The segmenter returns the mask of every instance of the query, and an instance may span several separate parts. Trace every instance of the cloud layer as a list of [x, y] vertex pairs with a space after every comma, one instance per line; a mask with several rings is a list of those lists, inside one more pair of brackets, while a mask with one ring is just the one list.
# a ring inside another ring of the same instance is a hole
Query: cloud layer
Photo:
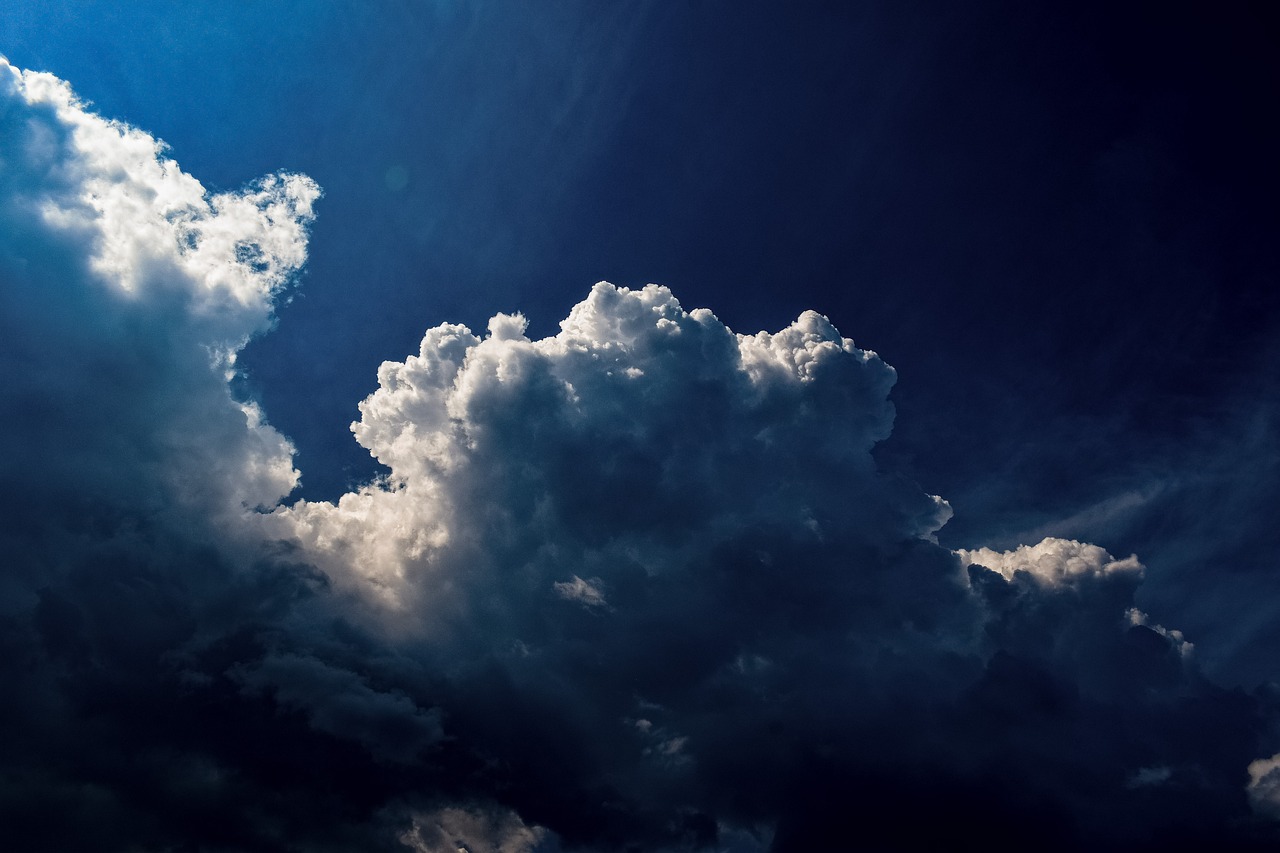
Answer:
[[32, 849], [173, 847], [219, 850], [599, 850], [909, 848], [971, 840], [1039, 847], [1265, 844], [1275, 839], [1276, 696], [1219, 689], [1198, 672], [1191, 643], [1134, 607], [1144, 567], [1082, 542], [1054, 539], [1006, 552], [945, 550], [932, 537], [951, 512], [945, 502], [873, 463], [869, 450], [891, 433], [893, 369], [810, 311], [775, 334], [737, 335], [706, 309], [686, 311], [667, 288], [596, 285], [550, 338], [529, 340], [522, 316], [496, 315], [483, 335], [448, 323], [428, 330], [416, 355], [385, 364], [352, 432], [391, 474], [332, 503], [279, 504], [297, 482], [289, 442], [231, 388], [237, 350], [271, 325], [273, 306], [303, 262], [317, 186], [302, 175], [271, 175], [235, 193], [209, 194], [144, 133], [95, 117], [57, 79], [2, 66], [0, 122], [0, 352], [6, 487], [0, 672], [14, 701], [1, 710], [0, 815], [19, 845]]

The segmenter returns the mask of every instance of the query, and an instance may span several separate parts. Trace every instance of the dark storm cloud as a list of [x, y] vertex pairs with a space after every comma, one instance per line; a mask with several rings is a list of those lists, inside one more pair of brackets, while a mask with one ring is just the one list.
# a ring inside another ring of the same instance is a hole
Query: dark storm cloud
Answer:
[[145, 135], [91, 116], [56, 79], [3, 70], [3, 334], [5, 459], [3, 681], [0, 811], [12, 846], [31, 849], [382, 850], [787, 850], [940, 846], [960, 839], [1038, 847], [1264, 844], [1275, 839], [1276, 696], [1220, 689], [1199, 674], [1191, 644], [1135, 607], [1143, 566], [1090, 545], [1056, 538], [1013, 551], [948, 551], [933, 540], [950, 508], [872, 461], [870, 450], [892, 430], [894, 370], [811, 311], [775, 334], [737, 335], [705, 309], [686, 311], [666, 288], [596, 285], [551, 337], [531, 341], [521, 316], [497, 315], [483, 336], [455, 324], [429, 329], [416, 355], [384, 365], [352, 431], [391, 474], [332, 503], [278, 504], [296, 481], [289, 443], [228, 389], [238, 348], [270, 324], [272, 301], [302, 260], [316, 186], [302, 176], [276, 175], [235, 194], [209, 196]]

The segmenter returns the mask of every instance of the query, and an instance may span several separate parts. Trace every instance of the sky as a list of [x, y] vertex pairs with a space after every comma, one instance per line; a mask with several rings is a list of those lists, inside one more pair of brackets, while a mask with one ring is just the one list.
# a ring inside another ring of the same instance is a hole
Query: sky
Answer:
[[974, 841], [999, 849], [1271, 849], [1280, 835], [1280, 440], [1280, 325], [1275, 28], [1258, 3], [768, 3], [443, 0], [124, 4], [15, 0], [0, 10], [0, 422], [4, 571], [0, 578], [0, 817], [18, 849], [535, 851], [917, 849]]

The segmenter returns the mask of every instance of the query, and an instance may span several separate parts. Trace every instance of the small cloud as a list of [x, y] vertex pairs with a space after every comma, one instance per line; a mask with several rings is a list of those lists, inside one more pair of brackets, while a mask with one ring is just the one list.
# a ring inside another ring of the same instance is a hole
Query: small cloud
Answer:
[[566, 600], [576, 602], [586, 607], [607, 607], [607, 602], [604, 594], [602, 581], [598, 578], [583, 579], [575, 574], [570, 581], [553, 583], [553, 588], [558, 596]]
[[1135, 555], [1118, 561], [1098, 545], [1050, 537], [1034, 545], [1022, 545], [1010, 551], [999, 552], [989, 548], [956, 551], [965, 562], [990, 569], [1011, 580], [1019, 573], [1025, 573], [1040, 583], [1049, 586], [1072, 586], [1091, 579], [1107, 576], [1128, 576], [1140, 581], [1144, 568]]

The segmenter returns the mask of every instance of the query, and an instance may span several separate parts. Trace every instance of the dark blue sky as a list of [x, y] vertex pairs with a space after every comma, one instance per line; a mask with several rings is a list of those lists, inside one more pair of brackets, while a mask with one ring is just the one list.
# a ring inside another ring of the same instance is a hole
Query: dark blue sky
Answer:
[[239, 394], [259, 400], [270, 421], [297, 446], [302, 498], [330, 501], [383, 470], [350, 435], [357, 402], [376, 390], [378, 364], [417, 352], [424, 329], [448, 320], [480, 330], [495, 311], [523, 311], [533, 337], [547, 336], [596, 281], [667, 284], [687, 309], [705, 305], [736, 332], [780, 329], [810, 307], [898, 370], [896, 426], [875, 460], [950, 501], [956, 515], [938, 535], [945, 547], [1015, 546], [1053, 535], [1099, 543], [1118, 556], [1137, 552], [1149, 569], [1136, 603], [1196, 642], [1203, 666], [1226, 687], [1274, 681], [1280, 645], [1280, 281], [1277, 31], [1260, 3], [1058, 3], [486, 2], [386, 2], [102, 3], [44, 0], [0, 8], [0, 51], [16, 66], [56, 73], [99, 111], [163, 138], [184, 170], [220, 191], [279, 168], [306, 173], [323, 188], [305, 270], [275, 329], [242, 352]]

